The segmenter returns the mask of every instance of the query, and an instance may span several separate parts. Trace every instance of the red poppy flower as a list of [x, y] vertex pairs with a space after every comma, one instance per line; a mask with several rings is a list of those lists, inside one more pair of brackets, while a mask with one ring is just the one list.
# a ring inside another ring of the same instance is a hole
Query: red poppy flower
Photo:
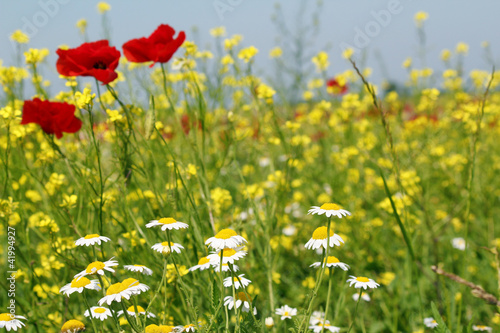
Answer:
[[348, 85], [344, 83], [340, 83], [337, 79], [334, 78], [327, 81], [327, 92], [334, 95], [341, 95], [346, 93], [348, 89]]
[[184, 31], [180, 31], [177, 37], [174, 40], [175, 30], [167, 24], [161, 24], [148, 38], [144, 37], [130, 40], [123, 45], [123, 51], [126, 58], [131, 62], [140, 63], [153, 61], [152, 67], [156, 62], [165, 63], [169, 61], [177, 50], [183, 43], [186, 37]]
[[104, 84], [108, 84], [116, 79], [118, 75], [115, 71], [119, 63], [120, 53], [115, 47], [110, 47], [107, 40], [101, 40], [95, 42], [85, 43], [76, 48], [66, 50], [58, 49], [56, 52], [59, 56], [56, 66], [59, 74], [66, 76], [92, 76]]
[[21, 124], [38, 123], [46, 134], [55, 134], [57, 138], [61, 138], [63, 136], [63, 132], [70, 133], [74, 133], [81, 129], [82, 121], [74, 116], [75, 106], [67, 103], [59, 102], [42, 101], [38, 97], [33, 100], [24, 102], [22, 119]]

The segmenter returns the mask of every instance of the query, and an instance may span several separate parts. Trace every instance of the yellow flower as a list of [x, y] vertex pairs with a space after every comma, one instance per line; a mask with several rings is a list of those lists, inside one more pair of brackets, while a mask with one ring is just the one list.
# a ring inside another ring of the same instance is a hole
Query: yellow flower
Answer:
[[326, 70], [330, 64], [328, 60], [328, 55], [326, 52], [322, 51], [312, 58], [312, 61], [315, 65], [318, 72], [322, 72]]
[[241, 50], [238, 54], [238, 58], [243, 59], [245, 63], [247, 63], [258, 53], [258, 49], [253, 46], [251, 46]]
[[459, 54], [466, 54], [468, 53], [469, 47], [466, 43], [460, 42], [459, 42], [456, 47], [456, 52]]
[[91, 94], [91, 90], [88, 88], [84, 88], [83, 92], [76, 92], [75, 95], [76, 100], [76, 104], [78, 108], [83, 109], [87, 107], [89, 104], [92, 108], [93, 100], [96, 96], [95, 94]]
[[108, 118], [107, 122], [109, 123], [122, 121], [124, 118], [122, 114], [117, 110], [113, 110], [107, 109], [106, 112], [107, 113], [109, 118]]
[[99, 13], [99, 14], [103, 14], [111, 9], [111, 7], [108, 3], [104, 2], [99, 2], [97, 5], [97, 9]]
[[272, 99], [276, 92], [275, 90], [265, 84], [261, 84], [256, 88], [257, 97], [261, 99], [265, 99], [267, 103], [272, 103], [273, 100]]
[[391, 272], [383, 272], [385, 273], [381, 273], [379, 279], [378, 279], [380, 283], [384, 285], [388, 285], [394, 280], [396, 276], [395, 273]]
[[412, 63], [412, 59], [413, 58], [409, 57], [404, 60], [406, 61], [404, 61], [402, 66], [404, 67], [402, 68], [407, 68], [411, 67]]
[[342, 55], [343, 58], [349, 60], [353, 56], [354, 52], [355, 51], [351, 48], [345, 48], [347, 49], [343, 50]]
[[81, 19], [77, 21], [76, 26], [80, 31], [81, 34], [84, 34], [86, 30], [87, 26], [87, 20], [85, 19]]
[[29, 38], [24, 32], [20, 30], [17, 30], [13, 32], [10, 37], [11, 39], [12, 40], [20, 44], [25, 44], [29, 42]]
[[429, 15], [428, 14], [428, 13], [421, 11], [420, 11], [416, 13], [414, 17], [415, 23], [419, 28], [422, 27], [423, 23], [423, 22], [427, 20]]
[[23, 52], [26, 59], [26, 63], [29, 64], [36, 64], [42, 62], [49, 53], [49, 51], [47, 48], [39, 49], [34, 49], [30, 48], [27, 52]]
[[60, 207], [63, 207], [72, 208], [76, 205], [78, 197], [76, 196], [78, 195], [71, 195], [63, 194], [63, 201], [60, 205]]
[[283, 53], [281, 48], [279, 47], [275, 47], [270, 51], [269, 56], [272, 58], [277, 58], [282, 56], [282, 52]]
[[210, 29], [210, 34], [214, 37], [222, 37], [226, 35], [226, 30], [224, 26], [219, 26], [221, 27], [217, 27]]

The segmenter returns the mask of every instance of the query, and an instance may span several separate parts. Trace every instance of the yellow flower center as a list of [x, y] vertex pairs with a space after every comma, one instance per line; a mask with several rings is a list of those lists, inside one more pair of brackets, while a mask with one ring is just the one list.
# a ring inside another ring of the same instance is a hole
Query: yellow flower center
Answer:
[[89, 274], [94, 274], [98, 271], [103, 269], [105, 266], [105, 264], [99, 261], [97, 261], [88, 265], [86, 269], [86, 273]]
[[[312, 238], [317, 240], [318, 239], [326, 239], [327, 237], [327, 227], [323, 226], [316, 229], [313, 234]], [[334, 234], [333, 230], [330, 230], [330, 237], [334, 236]]]
[[169, 247], [169, 248], [173, 246], [175, 244], [172, 242], [170, 242], [170, 245], [168, 241], [165, 242], [162, 242], [161, 245], [165, 247]]
[[97, 238], [101, 236], [97, 234], [89, 234], [91, 235], [87, 235], [83, 238], [86, 239], [88, 239]]
[[168, 218], [161, 218], [158, 222], [162, 224], [172, 224], [177, 222], [176, 220], [170, 217]]
[[250, 296], [247, 299], [245, 292], [239, 292], [236, 296], [236, 298], [242, 301], [246, 301], [251, 302], [251, 300], [252, 300]]
[[340, 262], [339, 259], [333, 256], [328, 256], [327, 261], [328, 264], [338, 263]]
[[233, 277], [233, 282], [238, 282], [238, 277]]
[[1, 314], [0, 315], [0, 321], [4, 321], [5, 322], [10, 321], [14, 319], [11, 315], [10, 313], [3, 313]]
[[62, 333], [72, 333], [82, 331], [85, 329], [85, 326], [81, 321], [72, 319], [72, 320], [67, 321], [62, 327], [61, 330]]
[[132, 265], [135, 267], [141, 267], [141, 268], [146, 266], [142, 265]]
[[320, 208], [320, 209], [327, 210], [338, 210], [342, 209], [342, 207], [336, 204], [332, 203], [324, 203]]
[[369, 282], [369, 279], [366, 277], [357, 277], [356, 280], [360, 282]]
[[120, 282], [113, 284], [107, 288], [106, 295], [110, 295], [117, 294], [122, 291], [126, 289], [127, 288], [124, 288], [121, 282]]
[[[145, 312], [145, 309], [143, 307], [139, 306], [137, 306], [137, 312]], [[135, 312], [135, 306], [130, 306], [127, 310], [127, 311], [132, 312], [136, 313]]]
[[84, 277], [80, 277], [79, 279], [73, 279], [71, 283], [71, 287], [74, 288], [79, 288], [84, 287], [90, 284], [90, 280], [88, 278]]
[[[229, 249], [227, 248], [223, 250], [223, 257], [230, 257], [236, 254], [236, 251], [233, 249]], [[219, 255], [220, 257], [220, 254]]]
[[101, 314], [106, 312], [106, 309], [104, 308], [98, 308], [94, 309], [94, 312], [97, 313]]
[[128, 289], [127, 288], [139, 285], [139, 281], [133, 278], [128, 278], [122, 281], [122, 286], [123, 284], [124, 289]]
[[210, 261], [207, 257], [203, 257], [199, 259], [198, 264], [199, 265], [203, 265], [210, 262]]
[[233, 236], [237, 236], [237, 234], [234, 230], [230, 229], [224, 229], [220, 231], [215, 235], [215, 238], [222, 239], [228, 239]]

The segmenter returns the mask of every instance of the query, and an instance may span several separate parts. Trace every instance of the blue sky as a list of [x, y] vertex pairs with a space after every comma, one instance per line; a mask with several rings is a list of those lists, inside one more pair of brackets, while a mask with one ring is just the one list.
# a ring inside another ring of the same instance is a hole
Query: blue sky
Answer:
[[[422, 1], [399, 0], [359, 0], [355, 1], [325, 1], [320, 16], [320, 30], [310, 51], [328, 50], [331, 66], [329, 71], [331, 75], [346, 69], [348, 65], [340, 56], [340, 45], [355, 45], [355, 41], [366, 41], [367, 63], [373, 70], [374, 79], [380, 79], [382, 72], [379, 59], [383, 59], [389, 78], [404, 81], [407, 72], [400, 65], [408, 55], [416, 58], [418, 41], [413, 17], [416, 12], [422, 10], [429, 13], [429, 19], [425, 24], [427, 39], [427, 65], [439, 70], [444, 68], [439, 58], [442, 48], [454, 49], [458, 41], [469, 44], [470, 50], [465, 62], [465, 69], [490, 69], [484, 58], [480, 42], [489, 41], [498, 66], [499, 61], [500, 1], [487, 1], [475, 2], [460, 0]], [[237, 33], [244, 36], [243, 46], [255, 45], [260, 51], [256, 61], [257, 66], [264, 71], [271, 65], [267, 53], [276, 43], [277, 31], [271, 19], [276, 3], [280, 3], [288, 25], [294, 27], [302, 1], [296, 0], [163, 0], [122, 0], [109, 2], [113, 9], [108, 13], [112, 29], [111, 39], [113, 44], [120, 48], [123, 43], [130, 39], [148, 35], [161, 23], [168, 23], [177, 30], [185, 30], [189, 39], [195, 39], [191, 28], [197, 27], [201, 49], [213, 42], [207, 30], [216, 26], [225, 25], [229, 35]], [[6, 65], [13, 63], [14, 48], [8, 37], [15, 29], [24, 29], [32, 35], [29, 47], [41, 48], [46, 46], [52, 54], [48, 61], [55, 64], [54, 52], [60, 44], [66, 44], [72, 47], [78, 46], [83, 41], [74, 25], [78, 19], [87, 18], [89, 25], [90, 40], [102, 39], [101, 18], [96, 9], [97, 0], [62, 0], [16, 1], [0, 0], [0, 43], [0, 57]], [[309, 22], [316, 0], [306, 0], [304, 8], [304, 19]], [[364, 33], [366, 38], [359, 36]]]

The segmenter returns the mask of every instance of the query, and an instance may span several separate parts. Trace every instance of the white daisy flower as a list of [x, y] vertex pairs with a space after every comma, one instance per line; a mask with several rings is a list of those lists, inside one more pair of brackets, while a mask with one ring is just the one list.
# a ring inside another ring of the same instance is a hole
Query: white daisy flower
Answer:
[[150, 289], [147, 285], [139, 283], [139, 281], [135, 279], [131, 278], [127, 278], [121, 282], [116, 283], [109, 286], [104, 297], [99, 300], [98, 304], [101, 305], [106, 302], [109, 306], [113, 301], [121, 302], [122, 298], [129, 300], [132, 295], [137, 295]]
[[[226, 248], [222, 250], [222, 262], [223, 264], [228, 263], [234, 264], [234, 261], [236, 261], [244, 257], [247, 253], [246, 251], [241, 251], [238, 249]], [[215, 264], [220, 263], [221, 259], [221, 251], [216, 252], [218, 253], [213, 253], [207, 256], [211, 263], [215, 265]]]
[[196, 326], [193, 324], [188, 324], [183, 327], [183, 332], [195, 332], [196, 330]]
[[309, 321], [311, 325], [315, 325], [324, 321], [325, 317], [325, 313], [320, 311], [314, 311], [311, 316]]
[[199, 269], [202, 271], [207, 269], [211, 267], [212, 266], [208, 257], [203, 257], [199, 259], [198, 264], [190, 268], [189, 267], [189, 271], [193, 271]]
[[71, 294], [75, 292], [82, 293], [84, 289], [97, 290], [97, 291], [101, 289], [100, 285], [98, 280], [89, 280], [88, 278], [84, 277], [80, 277], [78, 278], [74, 278], [71, 283], [67, 284], [61, 288], [59, 292], [65, 294], [69, 297], [70, 295]]
[[86, 269], [83, 271], [75, 275], [75, 278], [81, 277], [89, 275], [96, 275], [94, 274], [104, 275], [105, 271], [105, 270], [110, 272], [113, 273], [116, 271], [110, 267], [117, 266], [118, 262], [112, 258], [111, 259], [105, 262], [96, 261], [88, 265]]
[[289, 225], [284, 228], [283, 227], [282, 233], [286, 236], [294, 236], [296, 234], [297, 230], [297, 228], [296, 227], [292, 225]]
[[143, 265], [125, 265], [124, 268], [128, 270], [134, 272], [138, 272], [147, 275], [152, 275], [153, 273], [153, 271], [149, 268]]
[[189, 227], [188, 224], [178, 221], [177, 222], [174, 218], [168, 217], [170, 218], [162, 218], [158, 220], [153, 220], [146, 224], [146, 227], [149, 228], [156, 226], [161, 226], [161, 231], [176, 229], [174, 230], [184, 229]]
[[297, 310], [296, 308], [292, 308], [287, 305], [285, 305], [281, 307], [277, 309], [276, 309], [275, 313], [281, 316], [281, 320], [290, 319], [294, 316], [297, 315]]
[[[339, 261], [339, 259], [333, 256], [328, 256], [328, 257], [326, 260], [326, 267], [335, 267], [333, 268], [339, 267], [343, 270], [346, 271], [349, 269], [349, 265]], [[316, 262], [310, 265], [310, 267], [314, 267], [325, 266], [325, 261], [323, 261], [323, 266], [321, 262]]]
[[26, 320], [27, 319], [23, 316], [17, 315], [13, 315], [10, 313], [4, 313], [0, 314], [0, 328], [4, 328], [8, 331], [12, 330], [17, 331], [18, 328], [21, 328], [26, 325], [18, 319], [22, 319]]
[[456, 249], [463, 251], [464, 251], [466, 247], [466, 243], [464, 238], [459, 237], [457, 238], [453, 238], [452, 241], [452, 246]]
[[[128, 315], [132, 316], [136, 317], [135, 306], [130, 306], [127, 310]], [[141, 306], [137, 306], [137, 310], [138, 314], [143, 315], [145, 315], [146, 314], [146, 310], [142, 307]], [[147, 313], [147, 318], [154, 318], [157, 316], [150, 312]], [[118, 317], [120, 317], [124, 312], [125, 311], [121, 310], [117, 312]]]
[[424, 324], [426, 327], [433, 328], [437, 327], [438, 325], [437, 321], [433, 318], [431, 317], [427, 317], [429, 318], [424, 318]]
[[492, 332], [492, 328], [484, 325], [473, 325], [472, 327], [473, 331], [483, 331]]
[[362, 288], [366, 290], [368, 288], [376, 288], [380, 285], [373, 280], [366, 277], [356, 277], [351, 275], [347, 282], [350, 282], [350, 286], [354, 285], [355, 288]]
[[152, 246], [152, 249], [160, 253], [168, 254], [172, 251], [176, 252], [177, 253], [181, 253], [181, 249], [185, 248], [181, 245], [177, 243], [170, 242], [170, 247], [168, 241], [165, 242], [159, 243], [158, 243]]
[[102, 321], [106, 320], [107, 318], [112, 317], [112, 313], [110, 309], [103, 307], [95, 306], [90, 308], [90, 312], [89, 314], [89, 310], [86, 310], [84, 314], [87, 317], [91, 316], [90, 315], [91, 313], [92, 318], [98, 319]]
[[97, 244], [101, 246], [101, 242], [105, 242], [110, 241], [110, 238], [96, 234], [90, 234], [75, 241], [75, 245], [78, 246], [89, 246]]
[[[363, 292], [361, 294], [361, 299], [362, 299], [367, 302], [370, 302], [371, 300], [370, 296], [367, 293]], [[357, 302], [359, 298], [359, 293], [354, 293], [352, 296], [353, 300]]]
[[229, 248], [234, 249], [247, 242], [243, 237], [237, 234], [234, 230], [228, 229], [223, 229], [217, 233], [214, 237], [209, 238], [205, 243], [206, 245], [211, 247], [217, 251], [225, 248]]
[[274, 325], [274, 321], [272, 317], [269, 317], [265, 318], [265, 324], [266, 328], [271, 329]]
[[323, 324], [324, 323], [320, 322], [314, 325], [309, 326], [310, 331], [311, 330], [313, 330], [314, 333], [317, 333], [325, 331], [325, 332], [328, 331], [336, 333], [340, 332], [340, 327], [338, 327], [330, 325], [329, 321], [327, 321]]
[[[240, 308], [241, 305], [242, 307], [242, 311], [244, 312], [248, 312], [250, 311], [250, 307], [251, 297], [249, 300], [246, 296], [245, 292], [238, 292], [235, 297], [236, 301], [235, 302], [232, 296], [228, 296], [224, 298], [224, 305], [228, 307], [229, 310], [233, 309], [233, 306], [236, 309]], [[258, 312], [254, 306], [253, 313], [255, 314]]]
[[61, 333], [76, 333], [81, 332], [85, 330], [85, 326], [83, 322], [82, 322], [78, 320], [73, 319], [66, 321], [63, 325], [61, 329]]
[[349, 211], [342, 209], [342, 207], [336, 204], [332, 203], [326, 203], [319, 207], [317, 206], [313, 206], [311, 207], [313, 208], [309, 209], [308, 214], [316, 214], [320, 215], [325, 214], [327, 217], [336, 216], [339, 218], [341, 218], [345, 216], [350, 216], [351, 214]]
[[[228, 277], [224, 279], [223, 283], [225, 287], [230, 287], [234, 284], [235, 289], [239, 289], [243, 284], [243, 288], [244, 287], [248, 286], [251, 282], [251, 280], [244, 278], [244, 274], [242, 274], [237, 277]], [[240, 282], [241, 280], [241, 284]]]
[[[220, 272], [220, 263], [215, 263], [211, 264], [214, 268], [214, 272]], [[225, 265], [223, 262], [222, 267], [222, 271], [225, 272], [230, 271], [229, 264], [226, 263]], [[238, 266], [233, 264], [231, 267], [234, 273], [235, 272], [239, 271], [239, 267]]]
[[305, 245], [305, 249], [311, 249], [315, 250], [321, 247], [327, 248], [327, 243], [329, 247], [339, 246], [345, 241], [341, 237], [333, 232], [333, 230], [330, 230], [330, 235], [327, 242], [327, 227], [323, 226], [316, 229], [313, 233], [312, 237]]

